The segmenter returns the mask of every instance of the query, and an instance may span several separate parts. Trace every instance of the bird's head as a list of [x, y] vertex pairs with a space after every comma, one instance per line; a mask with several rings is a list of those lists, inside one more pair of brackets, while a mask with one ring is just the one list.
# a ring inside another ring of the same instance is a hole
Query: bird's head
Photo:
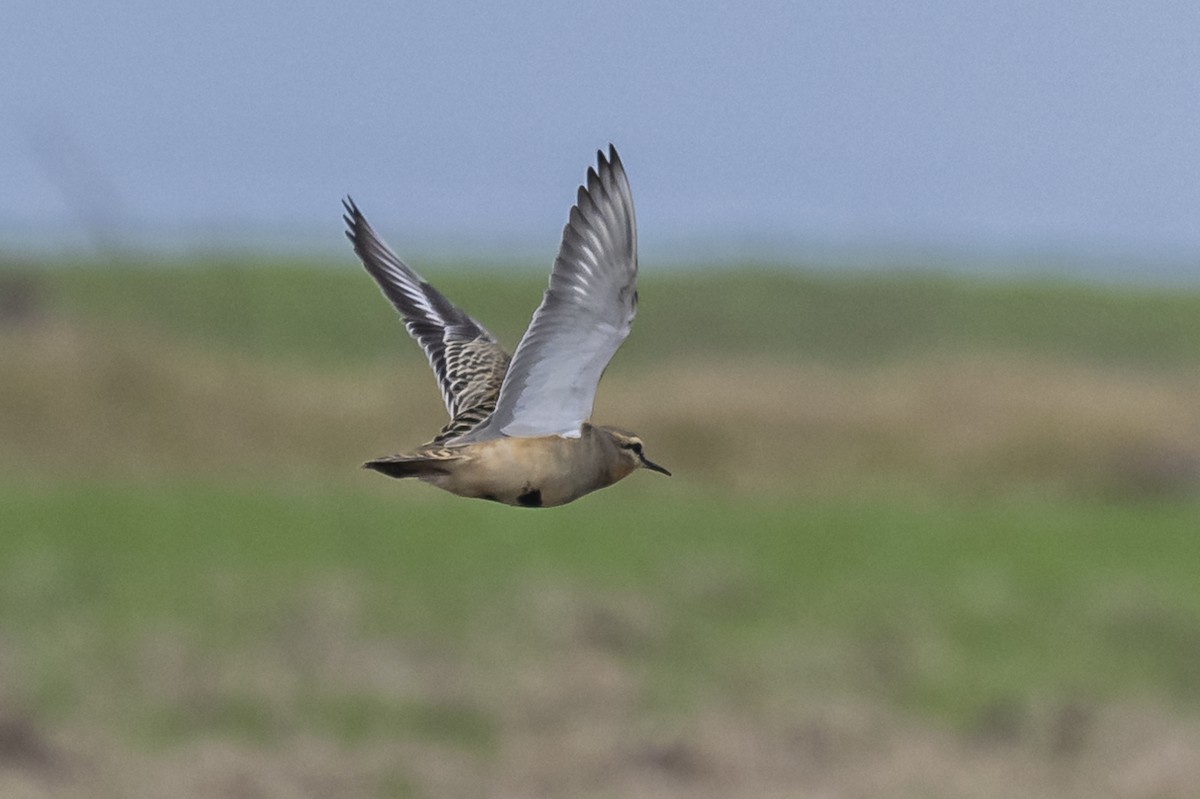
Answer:
[[604, 428], [616, 446], [626, 473], [632, 472], [638, 468], [646, 468], [671, 477], [671, 472], [665, 468], [647, 459], [644, 453], [644, 446], [642, 440], [635, 434], [609, 427]]

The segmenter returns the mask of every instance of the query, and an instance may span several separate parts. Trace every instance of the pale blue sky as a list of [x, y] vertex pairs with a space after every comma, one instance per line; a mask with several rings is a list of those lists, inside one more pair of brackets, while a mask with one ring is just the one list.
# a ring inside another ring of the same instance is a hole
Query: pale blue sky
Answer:
[[132, 238], [198, 240], [210, 246], [245, 235], [283, 235], [340, 248], [339, 198], [349, 191], [398, 249], [520, 247], [550, 261], [576, 187], [599, 147], [615, 141], [631, 174], [643, 245], [663, 252], [744, 243], [1035, 249], [1150, 254], [1200, 263], [1200, 5], [1189, 3], [920, 2], [590, 3], [205, 2], [5, 0], [0, 39], [0, 240], [79, 239], [83, 229], [76, 205]]

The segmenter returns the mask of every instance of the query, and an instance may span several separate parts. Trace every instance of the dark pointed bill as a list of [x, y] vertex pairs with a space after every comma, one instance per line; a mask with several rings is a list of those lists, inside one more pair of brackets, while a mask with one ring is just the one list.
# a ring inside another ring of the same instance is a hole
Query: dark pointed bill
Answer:
[[671, 472], [665, 468], [648, 460], [645, 456], [638, 453], [643, 467], [663, 474], [667, 476], [671, 476]]

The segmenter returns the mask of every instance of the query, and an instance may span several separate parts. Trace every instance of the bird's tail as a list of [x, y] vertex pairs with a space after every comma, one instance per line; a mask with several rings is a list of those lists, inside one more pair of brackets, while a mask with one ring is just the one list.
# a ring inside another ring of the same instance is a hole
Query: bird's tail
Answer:
[[429, 455], [418, 454], [414, 455], [391, 455], [373, 459], [364, 463], [363, 468], [373, 470], [397, 479], [411, 477], [419, 478], [436, 475], [443, 475], [449, 473], [450, 459], [443, 457], [430, 457]]

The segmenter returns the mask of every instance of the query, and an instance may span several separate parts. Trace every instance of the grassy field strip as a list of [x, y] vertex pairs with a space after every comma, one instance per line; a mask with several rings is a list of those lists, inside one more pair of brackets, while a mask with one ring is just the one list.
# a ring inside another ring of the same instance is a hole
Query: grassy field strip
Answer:
[[[1125, 725], [1137, 718], [1147, 736], [1118, 762], [1152, 756], [1148, 745], [1187, 742], [1200, 697], [1200, 591], [1194, 578], [1196, 503], [1101, 506], [1061, 501], [934, 502], [900, 497], [815, 502], [718, 499], [677, 487], [635, 486], [546, 514], [443, 499], [439, 496], [280, 486], [97, 482], [51, 486], [3, 484], [0, 554], [6, 680], [3, 698], [63, 760], [140, 757], [149, 776], [184, 767], [173, 753], [227, 740], [226, 759], [259, 747], [288, 764], [313, 747], [328, 759], [338, 746], [352, 747], [354, 768], [332, 767], [331, 777], [421, 786], [543, 778], [578, 796], [603, 784], [606, 766], [634, 786], [723, 761], [737, 792], [804, 778], [792, 759], [836, 735], [838, 758], [858, 751], [885, 774], [918, 786], [938, 777], [904, 776], [901, 741], [920, 741], [950, 780], [970, 781], [952, 762], [1028, 764], [1038, 791], [1053, 771], [1084, 787], [1120, 774], [1095, 757], [1130, 743]], [[834, 760], [807, 772], [853, 782]], [[459, 777], [423, 770], [431, 755]], [[88, 730], [116, 732], [103, 746]]]
[[[302, 595], [324, 576], [351, 581], [362, 593], [362, 623], [392, 635], [435, 636], [456, 628], [470, 640], [475, 625], [521, 636], [523, 595], [555, 583], [648, 603], [661, 618], [651, 661], [691, 658], [719, 667], [728, 635], [753, 657], [785, 640], [788, 628], [816, 638], [848, 632], [868, 645], [877, 636], [898, 653], [912, 646], [888, 694], [923, 705], [968, 709], [986, 693], [1017, 692], [1035, 684], [1104, 693], [1147, 674], [1170, 699], [1200, 700], [1195, 670], [1200, 591], [1193, 578], [1195, 503], [1105, 506], [1057, 501], [928, 502], [895, 497], [819, 502], [716, 500], [695, 492], [639, 486], [552, 514], [523, 513], [414, 493], [385, 496], [367, 491], [212, 487], [162, 484], [120, 486], [102, 483], [5, 489], [4, 586], [9, 630], [40, 631], [39, 643], [58, 614], [80, 615], [113, 632], [166, 622], [226, 636], [242, 631], [253, 638], [278, 619], [279, 603]], [[1097, 658], [1109, 665], [1102, 674], [1091, 669]]]
[[[1200, 364], [1200, 289], [1112, 287], [1053, 281], [988, 281], [932, 275], [807, 273], [794, 269], [656, 273], [653, 264], [641, 264], [639, 318], [616, 363], [647, 369], [681, 355], [784, 357], [827, 363], [879, 363], [947, 350], [1016, 352], [1049, 359], [1171, 368]], [[149, 329], [227, 351], [254, 352], [275, 361], [296, 360], [321, 366], [420, 357], [367, 277], [348, 251], [344, 263], [321, 266], [235, 262], [50, 267], [10, 274], [29, 295], [30, 315], [66, 316]], [[425, 271], [426, 277], [512, 348], [545, 290], [544, 266], [516, 273], [449, 264]]]
[[[1200, 487], [1200, 379], [1196, 375], [1065, 363], [978, 352], [870, 366], [826, 366], [801, 362], [691, 357], [649, 371], [613, 369], [599, 392], [596, 416], [641, 432], [655, 457], [678, 473], [678, 479], [724, 491], [820, 495], [893, 485], [921, 490], [1001, 493], [1013, 489], [1123, 497], [1187, 494]], [[171, 341], [103, 328], [58, 324], [0, 334], [0, 448], [7, 456], [0, 470], [85, 475], [110, 472], [153, 475], [244, 473], [360, 479], [354, 469], [367, 458], [427, 441], [443, 421], [444, 411], [426, 366], [409, 362], [329, 370], [216, 353]]]

